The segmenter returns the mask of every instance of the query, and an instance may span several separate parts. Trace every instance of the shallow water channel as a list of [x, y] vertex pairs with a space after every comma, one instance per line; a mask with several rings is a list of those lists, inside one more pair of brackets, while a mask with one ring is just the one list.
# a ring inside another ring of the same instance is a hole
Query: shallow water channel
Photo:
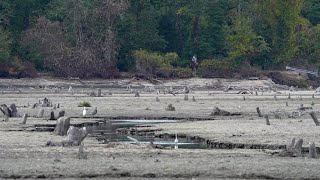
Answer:
[[[174, 148], [175, 144], [175, 137], [169, 136], [164, 136], [164, 138], [159, 138], [154, 136], [154, 133], [150, 132], [151, 133], [145, 133], [145, 135], [130, 135], [118, 132], [118, 129], [131, 128], [137, 126], [148, 126], [153, 124], [166, 123], [175, 123], [178, 121], [172, 120], [105, 120], [98, 123], [90, 124], [84, 124], [89, 134], [89, 136], [94, 137], [101, 143], [118, 142], [128, 143], [133, 144], [138, 143], [131, 139], [133, 138], [138, 140], [140, 144], [149, 144], [152, 142], [154, 145], [164, 147], [170, 147]], [[178, 136], [178, 142], [177, 144], [179, 148], [198, 149], [203, 149], [207, 148], [207, 144], [184, 138]]]

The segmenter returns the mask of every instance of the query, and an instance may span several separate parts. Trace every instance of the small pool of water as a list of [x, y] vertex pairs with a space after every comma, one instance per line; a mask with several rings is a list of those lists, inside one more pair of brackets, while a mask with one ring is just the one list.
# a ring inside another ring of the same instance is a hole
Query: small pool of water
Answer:
[[[178, 121], [172, 120], [110, 120], [108, 121], [103, 121], [95, 124], [89, 125], [85, 125], [90, 137], [95, 137], [100, 143], [119, 142], [134, 144], [137, 143], [131, 139], [133, 138], [138, 140], [140, 144], [149, 144], [152, 142], [155, 146], [170, 147], [174, 148], [175, 144], [174, 142], [175, 138], [156, 138], [152, 135], [145, 135], [141, 136], [133, 135], [129, 135], [129, 139], [127, 134], [116, 133], [118, 128], [127, 128], [144, 125], [164, 123], [175, 123]], [[203, 149], [207, 148], [207, 143], [200, 143], [195, 141], [189, 140], [186, 138], [178, 138], [178, 148], [199, 149]]]

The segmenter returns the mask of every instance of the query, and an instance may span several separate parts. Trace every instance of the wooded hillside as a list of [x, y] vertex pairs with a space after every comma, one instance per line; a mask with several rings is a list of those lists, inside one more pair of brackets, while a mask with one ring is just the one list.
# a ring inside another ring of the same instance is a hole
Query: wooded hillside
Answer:
[[0, 76], [35, 76], [36, 71], [51, 72], [56, 76], [89, 77], [116, 77], [120, 71], [126, 71], [138, 73], [149, 76], [174, 77], [191, 77], [192, 73], [188, 63], [195, 54], [199, 62], [198, 74], [204, 77], [216, 76], [216, 72], [227, 75], [231, 72], [251, 69], [274, 70], [283, 69], [286, 65], [290, 65], [316, 71], [320, 66], [320, 0], [0, 0]]

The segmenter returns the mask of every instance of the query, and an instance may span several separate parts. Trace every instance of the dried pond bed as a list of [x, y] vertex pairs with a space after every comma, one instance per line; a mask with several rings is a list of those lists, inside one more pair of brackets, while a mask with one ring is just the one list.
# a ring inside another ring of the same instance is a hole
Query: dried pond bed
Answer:
[[[40, 108], [31, 108], [32, 104], [47, 96], [53, 103], [59, 103], [61, 107], [54, 112], [64, 109], [67, 116], [71, 116], [71, 125], [98, 121], [102, 118], [154, 119], [175, 118], [182, 123], [158, 124], [146, 127], [139, 127], [135, 131], [153, 131], [156, 137], [166, 134], [173, 135], [176, 130], [178, 134], [211, 142], [219, 142], [235, 144], [271, 144], [286, 145], [292, 137], [304, 139], [304, 148], [308, 148], [308, 142], [315, 142], [319, 147], [320, 143], [320, 129], [314, 123], [308, 113], [314, 111], [319, 117], [320, 96], [312, 91], [286, 91], [286, 87], [275, 85], [268, 81], [241, 81], [206, 79], [196, 79], [164, 82], [161, 87], [165, 89], [171, 86], [177, 91], [186, 85], [190, 85], [192, 91], [189, 95], [189, 101], [184, 101], [184, 94], [158, 94], [147, 90], [143, 91], [145, 85], [150, 86], [149, 82], [125, 80], [99, 83], [102, 93], [102, 97], [90, 97], [86, 94], [96, 87], [95, 81], [87, 81], [77, 87], [77, 82], [39, 79], [35, 81], [31, 80], [1, 80], [0, 97], [0, 102], [6, 104], [15, 103], [20, 114], [28, 113], [30, 117], [25, 125], [20, 125], [21, 117], [10, 118], [9, 122], [0, 122], [0, 178], [127, 178], [189, 179], [193, 177], [201, 179], [208, 178], [255, 178], [259, 179], [274, 178], [320, 178], [320, 173], [316, 167], [320, 164], [319, 159], [283, 157], [273, 156], [280, 150], [262, 149], [242, 149], [238, 148], [228, 149], [153, 149], [146, 145], [138, 145], [120, 143], [102, 144], [97, 141], [95, 137], [87, 137], [84, 141], [84, 150], [87, 154], [87, 159], [77, 159], [78, 147], [46, 147], [45, 143], [49, 140], [57, 141], [63, 138], [46, 131], [54, 126], [55, 121], [47, 121], [52, 107], [45, 108], [45, 118], [35, 118]], [[93, 107], [88, 109], [89, 113], [97, 106], [98, 114], [94, 117], [88, 117], [82, 118], [82, 108], [76, 106], [83, 101], [90, 102]], [[258, 92], [258, 96], [254, 94], [238, 94], [239, 90], [253, 87], [264, 87], [264, 89], [283, 88], [276, 92], [272, 91]], [[210, 115], [215, 107], [231, 112], [242, 112], [241, 116], [227, 116], [223, 117]], [[266, 126], [264, 118], [258, 117], [255, 107], [259, 107], [263, 115], [269, 115], [271, 126]], [[301, 111], [301, 116], [293, 116], [302, 103], [307, 108], [313, 103], [312, 109]], [[140, 97], [134, 97], [135, 94], [127, 90], [128, 83], [132, 85], [133, 89], [139, 90]], [[168, 104], [173, 104], [176, 111], [165, 111]], [[74, 86], [75, 94], [69, 94], [68, 89], [70, 85]], [[42, 132], [35, 130], [35, 124], [40, 129], [45, 128]], [[236, 87], [224, 93], [229, 86]], [[155, 101], [158, 95], [160, 101]], [[195, 102], [190, 99], [195, 96]], [[43, 88], [36, 88], [40, 84]], [[183, 121], [187, 119], [192, 121]]]

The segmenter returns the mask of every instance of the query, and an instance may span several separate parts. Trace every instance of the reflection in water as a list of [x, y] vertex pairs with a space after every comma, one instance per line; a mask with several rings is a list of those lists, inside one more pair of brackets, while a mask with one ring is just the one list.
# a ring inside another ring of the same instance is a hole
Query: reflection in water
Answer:
[[[95, 124], [89, 125], [85, 125], [89, 134], [89, 136], [94, 137], [99, 141], [103, 143], [116, 142], [132, 143], [133, 144], [137, 142], [131, 140], [124, 134], [120, 134], [115, 131], [119, 128], [128, 128], [133, 127], [139, 125], [153, 124], [160, 123], [173, 123], [178, 121], [170, 120], [105, 120]], [[138, 140], [142, 144], [148, 144], [153, 143], [153, 145], [158, 145], [168, 147], [190, 148], [191, 149], [202, 149], [207, 148], [206, 143], [201, 143], [185, 139], [187, 138], [180, 138], [177, 135], [173, 138], [166, 134], [165, 133], [164, 138], [156, 138], [152, 135], [134, 136], [129, 136]]]

